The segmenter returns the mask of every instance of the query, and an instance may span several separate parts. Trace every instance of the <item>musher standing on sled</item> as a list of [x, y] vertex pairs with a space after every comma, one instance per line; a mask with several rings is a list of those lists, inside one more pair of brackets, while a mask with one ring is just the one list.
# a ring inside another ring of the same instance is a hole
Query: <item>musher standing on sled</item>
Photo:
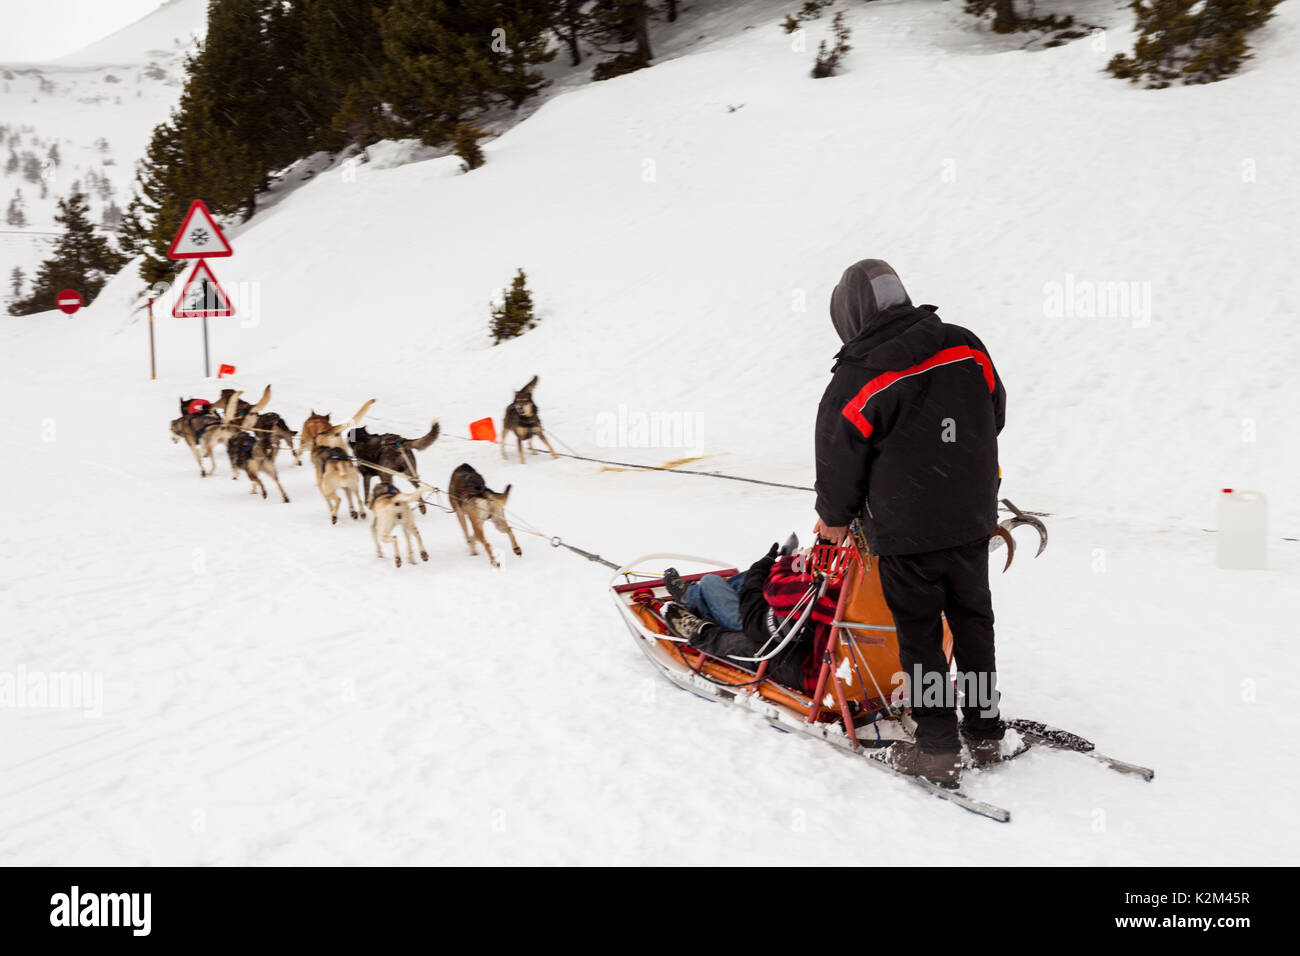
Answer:
[[[898, 770], [953, 787], [960, 777], [961, 738], [965, 739], [977, 766], [1000, 760], [1004, 729], [998, 713], [992, 601], [988, 581], [988, 539], [996, 524], [996, 499], [999, 481], [997, 437], [1004, 425], [1005, 391], [984, 345], [969, 330], [942, 322], [931, 305], [913, 306], [897, 274], [882, 260], [865, 259], [847, 268], [832, 295], [831, 319], [843, 344], [819, 408], [816, 427], [816, 534], [839, 544], [853, 518], [860, 519], [873, 554], [878, 556], [883, 595], [895, 619], [901, 664], [907, 679], [916, 725], [915, 744], [903, 741], [890, 747], [890, 761]], [[942, 614], [946, 614], [954, 639], [954, 655], [965, 696], [960, 734], [942, 646]]]

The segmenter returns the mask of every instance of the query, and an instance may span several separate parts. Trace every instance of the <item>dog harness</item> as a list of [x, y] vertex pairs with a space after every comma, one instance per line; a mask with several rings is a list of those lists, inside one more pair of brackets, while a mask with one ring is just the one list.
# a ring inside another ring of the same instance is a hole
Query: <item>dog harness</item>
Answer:
[[376, 485], [372, 496], [372, 500], [376, 500], [382, 497], [396, 496], [399, 492], [398, 488], [391, 483], [384, 482]]

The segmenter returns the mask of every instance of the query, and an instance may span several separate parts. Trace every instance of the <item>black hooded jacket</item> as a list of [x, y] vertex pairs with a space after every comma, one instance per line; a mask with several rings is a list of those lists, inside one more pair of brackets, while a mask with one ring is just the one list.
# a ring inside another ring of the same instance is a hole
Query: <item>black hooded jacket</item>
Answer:
[[917, 553], [966, 544], [990, 533], [996, 525], [996, 499], [999, 483], [997, 437], [1004, 425], [1005, 391], [985, 347], [971, 331], [940, 321], [934, 306], [912, 306], [898, 284], [900, 302], [878, 311], [871, 291], [852, 288], [872, 281], [863, 265], [879, 260], [866, 260], [847, 271], [832, 300], [832, 316], [845, 344], [837, 355], [832, 378], [820, 403], [816, 428], [817, 513], [828, 526], [843, 526], [860, 516], [872, 551], [880, 555]]

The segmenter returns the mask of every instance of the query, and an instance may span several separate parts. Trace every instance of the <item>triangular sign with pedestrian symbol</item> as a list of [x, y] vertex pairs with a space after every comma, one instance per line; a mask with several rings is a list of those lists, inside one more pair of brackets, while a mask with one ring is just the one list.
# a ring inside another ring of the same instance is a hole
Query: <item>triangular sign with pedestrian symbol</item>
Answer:
[[177, 233], [168, 251], [168, 259], [199, 259], [211, 257], [230, 257], [233, 253], [232, 248], [204, 202], [196, 198], [191, 204]]
[[234, 307], [205, 262], [197, 261], [173, 309], [172, 315], [179, 318], [188, 317], [209, 317], [230, 316], [235, 313]]

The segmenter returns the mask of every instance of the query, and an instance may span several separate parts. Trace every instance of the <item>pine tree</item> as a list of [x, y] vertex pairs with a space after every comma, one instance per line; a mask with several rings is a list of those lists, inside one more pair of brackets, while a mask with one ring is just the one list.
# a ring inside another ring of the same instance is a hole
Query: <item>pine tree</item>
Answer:
[[821, 41], [811, 74], [813, 78], [826, 78], [834, 75], [839, 66], [842, 57], [852, 49], [848, 42], [851, 38], [851, 30], [845, 22], [842, 12], [837, 12], [832, 21], [833, 45], [829, 49], [825, 40]]
[[11, 272], [10, 277], [10, 282], [11, 298], [17, 301], [21, 296], [23, 287], [26, 281], [23, 271], [19, 266], [15, 266]]
[[76, 191], [58, 202], [59, 211], [55, 218], [63, 230], [51, 257], [41, 264], [34, 279], [32, 289], [27, 298], [12, 303], [9, 310], [14, 316], [55, 309], [55, 298], [62, 289], [71, 288], [80, 292], [86, 304], [90, 304], [98, 294], [109, 277], [122, 267], [126, 259], [104, 238], [96, 234], [88, 218], [88, 208], [85, 195]]
[[267, 186], [269, 174], [305, 154], [308, 123], [294, 103], [291, 88], [292, 73], [282, 63], [292, 58], [301, 41], [301, 6], [270, 0], [213, 0], [209, 7], [207, 31], [202, 47], [187, 63], [187, 80], [180, 108], [186, 120], [181, 129], [185, 160], [194, 167], [193, 178], [204, 187], [205, 198], [210, 194], [214, 212], [251, 217], [256, 208], [256, 193]]
[[589, 19], [584, 9], [586, 0], [561, 0], [555, 24], [552, 29], [556, 35], [568, 48], [570, 66], [579, 66], [582, 60], [580, 40], [585, 34], [589, 23]]
[[450, 136], [450, 141], [454, 152], [462, 161], [462, 170], [467, 172], [480, 167], [485, 163], [485, 157], [479, 142], [483, 135], [483, 130], [469, 123], [460, 123], [453, 130]]
[[313, 121], [312, 147], [333, 152], [350, 142], [364, 147], [377, 140], [381, 101], [374, 91], [382, 82], [383, 47], [378, 28], [378, 18], [389, 7], [391, 0], [303, 0], [303, 48], [293, 65], [294, 76], [291, 84], [295, 97]]
[[526, 286], [526, 273], [520, 268], [512, 281], [511, 287], [503, 291], [503, 300], [500, 306], [492, 305], [491, 310], [492, 317], [490, 329], [494, 344], [516, 337], [536, 326], [538, 319], [534, 314], [531, 294]]
[[107, 229], [116, 230], [121, 224], [123, 217], [123, 213], [121, 209], [115, 201], [110, 200], [102, 210], [101, 219], [101, 225]]
[[554, 25], [559, 6], [550, 0], [395, 0], [379, 20], [384, 57], [383, 78], [376, 91], [388, 105], [393, 117], [384, 132], [398, 136], [417, 136], [430, 145], [445, 143], [459, 124], [477, 117], [501, 102], [515, 108], [542, 87], [544, 80], [532, 67], [553, 58], [555, 51], [546, 49], [544, 34]]
[[6, 213], [6, 223], [11, 226], [23, 228], [27, 225], [27, 219], [25, 213], [21, 190], [16, 190], [14, 196], [11, 200]]
[[1279, 0], [1133, 0], [1139, 34], [1132, 54], [1118, 54], [1109, 62], [1108, 69], [1116, 77], [1144, 83], [1147, 88], [1164, 88], [1175, 82], [1198, 84], [1214, 82], [1236, 73], [1250, 56], [1248, 34], [1268, 23]]
[[132, 256], [143, 256], [138, 273], [147, 284], [169, 281], [176, 271], [176, 266], [166, 258], [167, 249], [193, 194], [193, 185], [188, 178], [189, 169], [184, 162], [181, 132], [185, 120], [177, 111], [169, 120], [155, 127], [144, 159], [138, 163], [135, 193], [128, 206], [119, 235], [125, 251]]
[[28, 181], [35, 184], [42, 181], [42, 169], [40, 159], [33, 153], [29, 151], [23, 153], [21, 158], [22, 164], [22, 176]]
[[491, 45], [497, 77], [494, 92], [504, 99], [511, 109], [517, 109], [528, 99], [540, 92], [547, 82], [541, 74], [530, 68], [553, 60], [557, 51], [549, 49], [548, 33], [554, 26], [561, 11], [561, 4], [544, 0], [514, 0], [514, 2], [496, 3], [499, 33]]
[[1015, 0], [966, 0], [964, 8], [966, 13], [982, 18], [992, 12], [993, 20], [991, 28], [993, 32], [1002, 34], [1014, 32], [1021, 27], [1021, 16], [1016, 7]]
[[649, 0], [598, 0], [590, 12], [591, 26], [589, 34], [595, 46], [603, 53], [614, 53], [613, 57], [598, 64], [593, 71], [593, 78], [597, 80], [607, 79], [650, 66], [653, 56], [648, 31], [651, 12]]

